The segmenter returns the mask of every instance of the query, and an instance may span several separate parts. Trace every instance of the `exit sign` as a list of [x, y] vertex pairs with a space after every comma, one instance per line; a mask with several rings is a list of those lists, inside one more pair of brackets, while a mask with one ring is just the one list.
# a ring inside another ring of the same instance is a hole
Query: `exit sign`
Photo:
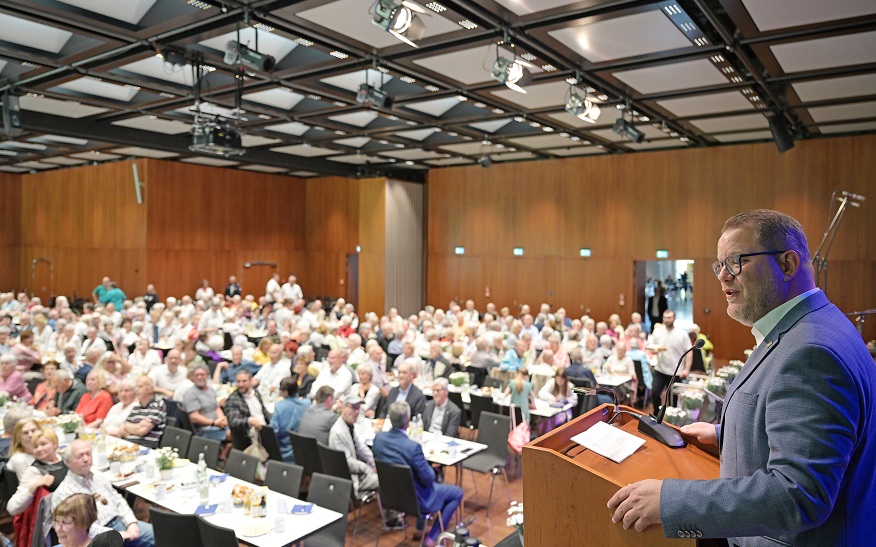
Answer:
[[664, 249], [658, 249], [656, 252], [656, 258], [660, 259], [664, 259], [669, 258], [669, 251]]

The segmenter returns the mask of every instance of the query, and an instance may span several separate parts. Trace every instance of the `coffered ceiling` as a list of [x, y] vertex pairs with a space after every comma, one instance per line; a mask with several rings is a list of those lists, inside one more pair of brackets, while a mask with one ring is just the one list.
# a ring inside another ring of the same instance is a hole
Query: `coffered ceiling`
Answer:
[[[23, 131], [14, 137], [0, 135], [0, 171], [28, 172], [131, 157], [151, 157], [298, 176], [387, 174], [416, 181], [431, 167], [471, 164], [487, 154], [495, 162], [771, 141], [767, 115], [783, 116], [797, 139], [876, 132], [876, 2], [869, 0], [697, 0], [653, 2], [625, 0], [493, 0], [422, 2], [425, 33], [413, 47], [371, 23], [373, 0], [5, 0], [0, 3], [0, 90], [19, 96]], [[192, 64], [203, 67], [201, 112], [238, 120], [247, 153], [227, 158], [190, 152], [194, 99]], [[277, 59], [273, 71], [241, 73], [223, 61], [226, 43], [238, 40]], [[533, 78], [523, 95], [490, 78], [490, 69], [497, 56], [528, 61]], [[592, 124], [563, 110], [571, 87], [600, 106], [601, 116]], [[355, 102], [356, 90], [365, 81], [393, 97], [391, 106], [371, 109]], [[646, 135], [638, 145], [610, 130], [621, 115]], [[169, 49], [184, 56], [173, 65], [158, 53]]]

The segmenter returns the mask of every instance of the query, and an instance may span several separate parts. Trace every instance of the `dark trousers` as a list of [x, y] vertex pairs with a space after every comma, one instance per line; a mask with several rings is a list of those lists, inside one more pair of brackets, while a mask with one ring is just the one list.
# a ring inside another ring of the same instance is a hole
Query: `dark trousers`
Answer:
[[[671, 375], [664, 374], [656, 370], [652, 370], [653, 375], [652, 384], [652, 394], [653, 412], [656, 416], [662, 402], [662, 394], [664, 390], [668, 385], [672, 377]], [[667, 401], [671, 401], [671, 398], [667, 396]]]

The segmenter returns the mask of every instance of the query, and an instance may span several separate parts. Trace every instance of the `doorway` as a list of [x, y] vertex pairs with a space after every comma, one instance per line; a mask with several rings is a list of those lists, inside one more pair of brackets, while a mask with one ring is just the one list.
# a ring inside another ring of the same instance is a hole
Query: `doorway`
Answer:
[[654, 260], [640, 261], [636, 260], [634, 264], [635, 293], [636, 297], [635, 310], [642, 314], [643, 320], [649, 333], [653, 325], [647, 307], [650, 300], [658, 292], [658, 281], [664, 288], [668, 309], [672, 309], [676, 315], [676, 325], [686, 331], [693, 323], [693, 314], [694, 260]]
[[348, 254], [346, 258], [346, 301], [354, 306], [354, 308], [359, 314], [358, 297], [358, 256], [357, 252], [352, 254]]
[[243, 274], [240, 280], [243, 295], [250, 294], [255, 296], [257, 302], [259, 297], [264, 294], [267, 283], [275, 272], [277, 267], [276, 262], [260, 261], [248, 262], [243, 264]]
[[39, 297], [44, 306], [50, 306], [50, 299], [55, 296], [54, 291], [53, 269], [54, 265], [52, 259], [41, 257], [39, 258], [34, 258], [32, 262], [31, 283], [31, 288], [30, 292], [32, 297]]

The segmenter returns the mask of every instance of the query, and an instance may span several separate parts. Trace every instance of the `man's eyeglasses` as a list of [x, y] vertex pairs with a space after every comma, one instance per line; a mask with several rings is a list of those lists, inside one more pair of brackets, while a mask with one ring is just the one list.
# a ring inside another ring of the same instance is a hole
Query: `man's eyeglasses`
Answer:
[[765, 252], [748, 253], [728, 256], [723, 261], [715, 260], [711, 266], [716, 277], [719, 277], [722, 267], [727, 269], [728, 273], [735, 276], [741, 274], [742, 264], [742, 259], [747, 257], [765, 255], [780, 254], [787, 251], [763, 251]]

